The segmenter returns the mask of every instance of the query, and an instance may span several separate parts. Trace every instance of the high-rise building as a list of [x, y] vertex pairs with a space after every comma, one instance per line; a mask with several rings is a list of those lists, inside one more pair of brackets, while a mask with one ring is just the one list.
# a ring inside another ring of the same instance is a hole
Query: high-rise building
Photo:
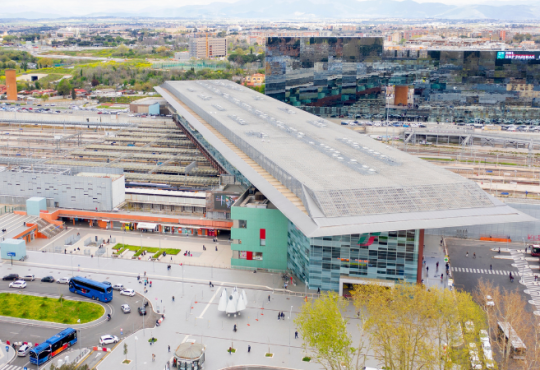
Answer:
[[203, 37], [199, 38], [194, 38], [189, 40], [189, 58], [204, 59], [224, 57], [227, 55], [227, 44], [225, 38], [210, 38]]
[[[383, 37], [269, 37], [266, 44], [266, 94], [274, 98], [318, 115], [325, 116], [351, 115], [369, 118], [374, 116], [381, 118], [387, 114], [421, 120], [438, 121], [451, 121], [470, 120], [474, 118], [495, 119], [536, 119], [540, 102], [540, 51], [455, 50], [383, 50]], [[513, 89], [515, 85], [526, 85], [528, 89]]]
[[6, 83], [7, 95], [7, 99], [10, 100], [16, 101], [17, 99], [17, 94], [16, 75], [16, 71], [12, 69], [6, 69], [5, 71]]

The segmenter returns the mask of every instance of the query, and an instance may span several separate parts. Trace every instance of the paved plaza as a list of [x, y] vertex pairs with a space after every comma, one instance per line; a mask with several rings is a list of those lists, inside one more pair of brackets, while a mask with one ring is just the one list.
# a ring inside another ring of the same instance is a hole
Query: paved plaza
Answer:
[[[167, 361], [171, 359], [175, 348], [184, 341], [201, 342], [207, 346], [206, 369], [218, 369], [232, 365], [249, 364], [280, 366], [296, 369], [320, 369], [319, 365], [301, 361], [306, 354], [302, 347], [302, 340], [294, 338], [295, 327], [293, 321], [305, 298], [302, 293], [287, 292], [279, 288], [280, 275], [227, 269], [215, 269], [197, 266], [175, 266], [169, 272], [164, 264], [145, 261], [104, 258], [94, 258], [87, 256], [37, 252], [30, 252], [26, 262], [16, 262], [11, 266], [5, 262], [0, 266], [0, 273], [31, 273], [37, 276], [52, 275], [56, 277], [76, 275], [82, 275], [99, 281], [108, 280], [114, 283], [123, 283], [126, 288], [132, 288], [149, 298], [154, 310], [164, 314], [166, 318], [161, 326], [141, 330], [133, 334], [126, 328], [125, 333], [129, 351], [128, 358], [134, 361], [125, 368], [163, 369]], [[224, 313], [216, 310], [222, 288], [230, 291], [233, 286], [246, 290], [249, 307], [238, 317], [229, 317]], [[116, 368], [124, 360], [123, 345], [119, 344], [115, 350], [101, 361], [97, 368], [102, 369]], [[358, 341], [354, 307], [350, 305], [344, 315], [351, 318], [349, 325], [354, 339]], [[154, 285], [144, 294], [144, 286], [137, 282], [136, 276], [145, 272]], [[371, 357], [367, 356], [367, 366], [378, 366]], [[286, 320], [277, 320], [278, 312], [285, 312]], [[153, 346], [147, 342], [152, 336], [159, 339]], [[238, 351], [230, 356], [226, 350], [231, 346]], [[267, 352], [275, 354], [272, 358], [264, 357]], [[156, 355], [156, 362], [151, 362], [152, 354]], [[235, 323], [238, 329], [236, 333], [232, 331]], [[213, 288], [209, 287], [210, 280], [215, 284]], [[249, 344], [252, 352], [246, 352]], [[92, 353], [88, 361], [94, 360]]]

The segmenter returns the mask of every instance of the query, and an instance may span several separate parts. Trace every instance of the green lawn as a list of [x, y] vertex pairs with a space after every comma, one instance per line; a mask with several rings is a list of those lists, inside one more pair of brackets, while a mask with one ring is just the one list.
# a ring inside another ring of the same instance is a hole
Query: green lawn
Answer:
[[96, 320], [104, 314], [104, 309], [101, 305], [91, 302], [64, 300], [60, 303], [60, 299], [9, 293], [0, 293], [0, 315], [18, 318], [55, 322], [65, 324], [78, 324], [77, 320], [80, 320], [80, 324], [90, 322]]
[[153, 254], [153, 258], [156, 258], [165, 251], [167, 255], [177, 255], [181, 251], [180, 249], [168, 248], [146, 247], [135, 246], [133, 245], [128, 245], [119, 243], [114, 246], [113, 249], [118, 251], [115, 253], [119, 254], [123, 253], [127, 249], [131, 251], [135, 251], [136, 252], [133, 258], [135, 258], [142, 254], [145, 251]]

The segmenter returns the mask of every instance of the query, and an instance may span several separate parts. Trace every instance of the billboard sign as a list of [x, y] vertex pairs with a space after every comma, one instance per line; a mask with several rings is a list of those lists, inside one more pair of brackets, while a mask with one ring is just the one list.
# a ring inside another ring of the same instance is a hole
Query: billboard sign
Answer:
[[221, 194], [215, 193], [214, 196], [214, 209], [217, 210], [230, 210], [230, 209], [236, 200], [238, 199], [239, 195], [235, 194]]

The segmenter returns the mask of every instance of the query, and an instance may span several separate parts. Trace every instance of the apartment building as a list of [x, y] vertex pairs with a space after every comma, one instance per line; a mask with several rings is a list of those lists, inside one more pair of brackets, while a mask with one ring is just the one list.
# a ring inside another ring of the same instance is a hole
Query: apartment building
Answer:
[[227, 54], [227, 46], [225, 38], [210, 38], [203, 37], [199, 38], [194, 38], [189, 40], [189, 57], [199, 59], [212, 58], [216, 58], [225, 57]]

